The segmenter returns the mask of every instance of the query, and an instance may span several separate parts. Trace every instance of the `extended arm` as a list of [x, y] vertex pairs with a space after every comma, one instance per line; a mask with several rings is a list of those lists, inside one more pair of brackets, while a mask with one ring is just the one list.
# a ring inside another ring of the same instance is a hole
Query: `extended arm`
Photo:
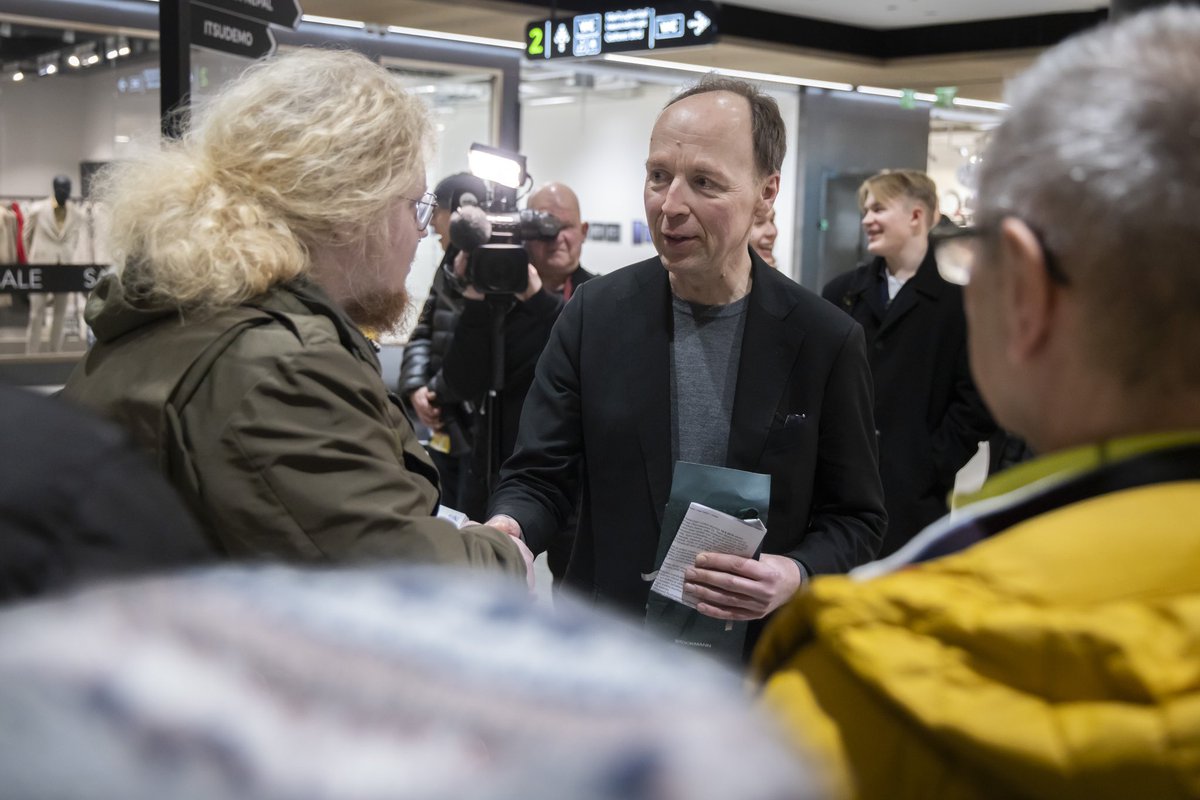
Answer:
[[[207, 431], [204, 416], [184, 426], [195, 431], [193, 466], [212, 518], [211, 527], [236, 552], [265, 553], [308, 560], [360, 561], [388, 559], [497, 568], [516, 574], [526, 573], [519, 548], [504, 534], [481, 526], [460, 530], [434, 516], [436, 476], [407, 424], [396, 416], [386, 395], [363, 376], [367, 367], [332, 343], [294, 352], [265, 364], [235, 364], [224, 384], [240, 389], [224, 408], [228, 413], [217, 430]], [[252, 385], [240, 388], [238, 375], [260, 375]], [[217, 386], [222, 376], [214, 373], [212, 385]]]
[[489, 514], [510, 516], [520, 524], [526, 542], [535, 553], [543, 551], [566, 523], [577, 495], [579, 468], [582, 452], [581, 386], [579, 365], [581, 332], [586, 303], [582, 289], [562, 311], [538, 362], [533, 384], [525, 401], [515, 451], [502, 468], [499, 485], [489, 505]]

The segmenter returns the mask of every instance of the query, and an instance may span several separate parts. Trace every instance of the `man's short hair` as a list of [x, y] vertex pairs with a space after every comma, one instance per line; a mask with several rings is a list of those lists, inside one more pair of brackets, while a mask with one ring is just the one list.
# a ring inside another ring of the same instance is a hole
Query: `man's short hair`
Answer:
[[878, 201], [885, 203], [899, 197], [905, 197], [921, 204], [927, 211], [927, 220], [930, 226], [936, 223], [938, 204], [936, 184], [926, 173], [918, 170], [903, 169], [881, 171], [864, 181], [857, 192], [860, 210], [865, 211], [867, 193], [872, 193]]
[[1046, 54], [1008, 89], [1011, 112], [995, 132], [981, 169], [978, 220], [987, 223], [1008, 215], [1020, 217], [1043, 237], [1045, 249], [1055, 256], [1092, 315], [1089, 358], [1096, 367], [1118, 373], [1126, 385], [1165, 389], [1200, 385], [1200, 271], [1195, 264], [1200, 250], [1200, 31], [1200, 9], [1175, 6], [1145, 12], [1081, 35]]
[[764, 177], [780, 171], [787, 147], [786, 128], [775, 100], [748, 82], [709, 72], [695, 85], [684, 90], [667, 102], [663, 110], [686, 98], [710, 92], [725, 91], [744, 97], [750, 105], [751, 115], [753, 152], [760, 177]]

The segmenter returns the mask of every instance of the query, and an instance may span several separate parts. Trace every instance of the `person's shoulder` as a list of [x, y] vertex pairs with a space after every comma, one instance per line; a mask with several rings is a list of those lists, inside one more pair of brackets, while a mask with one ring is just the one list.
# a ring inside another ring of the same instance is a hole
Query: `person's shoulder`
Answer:
[[821, 292], [822, 297], [835, 302], [838, 297], [860, 285], [867, 279], [873, 266], [869, 261], [836, 276], [825, 284]]
[[[35, 449], [41, 451], [43, 456], [48, 456], [50, 449], [77, 459], [82, 451], [110, 450], [126, 446], [126, 437], [119, 427], [78, 408], [70, 402], [56, 397], [44, 396], [34, 391], [7, 385], [0, 385], [0, 401], [5, 409], [3, 429], [5, 440], [14, 464], [25, 463], [24, 456], [32, 455]], [[59, 450], [47, 447], [48, 442], [71, 442], [70, 447]], [[27, 444], [30, 450], [22, 453], [22, 447]]]
[[578, 287], [578, 294], [587, 297], [589, 303], [602, 302], [617, 302], [631, 294], [635, 294], [656, 280], [666, 281], [665, 271], [659, 258], [655, 256], [643, 261], [634, 263], [605, 274], [593, 275]]
[[789, 317], [805, 327], [808, 331], [824, 331], [839, 337], [845, 336], [856, 323], [852, 318], [821, 296], [774, 270], [767, 270], [762, 273], [765, 284], [763, 288], [769, 293], [784, 298], [791, 307]]
[[581, 265], [579, 265], [574, 273], [572, 273], [571, 278], [576, 287], [597, 277], [597, 274], [588, 270]]
[[322, 293], [317, 292], [311, 287], [285, 285], [275, 287], [267, 293], [234, 311], [235, 315], [250, 317], [258, 313], [258, 324], [250, 326], [250, 339], [271, 340], [284, 350], [329, 347], [345, 350], [345, 340], [353, 335], [353, 327]]
[[234, 393], [248, 391], [269, 375], [306, 375], [314, 379], [321, 373], [331, 381], [336, 373], [342, 379], [360, 372], [359, 362], [370, 357], [357, 357], [354, 352], [370, 347], [359, 333], [331, 307], [325, 314], [320, 307], [312, 307], [300, 296], [284, 287], [278, 287], [245, 305], [225, 310], [212, 319], [204, 336], [213, 346], [198, 358], [194, 365], [219, 378]]

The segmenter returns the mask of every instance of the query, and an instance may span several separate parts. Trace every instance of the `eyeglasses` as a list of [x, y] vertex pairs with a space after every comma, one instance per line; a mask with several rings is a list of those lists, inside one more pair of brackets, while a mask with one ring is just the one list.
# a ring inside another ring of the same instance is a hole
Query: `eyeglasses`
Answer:
[[[949, 227], [936, 229], [929, 234], [940, 276], [947, 282], [961, 286], [968, 285], [979, 259], [979, 251], [982, 237], [993, 235], [998, 232], [1002, 221], [1007, 218], [1021, 219], [1015, 215], [1006, 214], [987, 224], [953, 228]], [[1042, 250], [1048, 274], [1053, 281], [1064, 286], [1070, 285], [1069, 277], [1061, 268], [1057, 258], [1046, 246], [1044, 237], [1038, 229], [1022, 219], [1028, 229], [1032, 232]]]
[[427, 191], [419, 199], [404, 197], [400, 198], [410, 201], [414, 204], [414, 208], [418, 230], [425, 230], [431, 220], [432, 216], [438, 205], [435, 194]]

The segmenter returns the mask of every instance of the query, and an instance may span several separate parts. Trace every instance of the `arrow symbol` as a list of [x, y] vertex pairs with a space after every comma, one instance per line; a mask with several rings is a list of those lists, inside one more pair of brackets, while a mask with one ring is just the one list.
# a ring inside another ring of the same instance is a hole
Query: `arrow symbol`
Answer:
[[560, 23], [555, 33], [553, 41], [560, 53], [564, 53], [567, 45], [571, 43], [571, 36], [565, 24]]
[[699, 11], [695, 11], [692, 19], [686, 23], [687, 27], [693, 31], [694, 35], [699, 36], [711, 26], [711, 19], [706, 15]]

